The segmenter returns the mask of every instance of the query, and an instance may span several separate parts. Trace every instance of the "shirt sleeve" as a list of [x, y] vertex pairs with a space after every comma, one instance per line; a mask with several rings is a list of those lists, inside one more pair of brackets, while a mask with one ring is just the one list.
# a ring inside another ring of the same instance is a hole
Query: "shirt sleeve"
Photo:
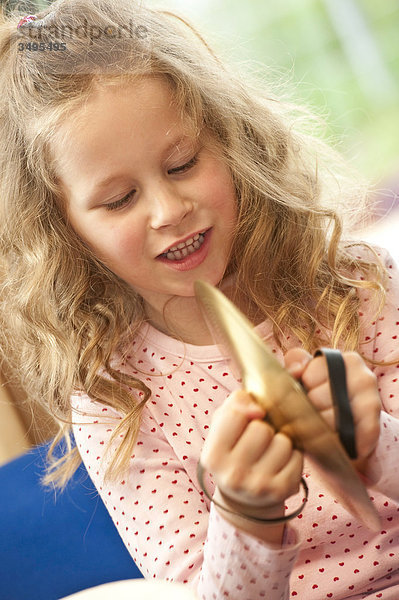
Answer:
[[289, 596], [289, 579], [298, 551], [294, 530], [288, 528], [283, 547], [272, 547], [260, 540], [236, 529], [205, 501], [204, 494], [190, 478], [174, 453], [161, 428], [148, 413], [143, 419], [141, 429], [126, 475], [118, 480], [111, 482], [103, 480], [108, 459], [103, 457], [118, 416], [108, 408], [105, 418], [98, 418], [98, 408], [86, 398], [80, 400], [79, 409], [75, 416], [74, 435], [81, 456], [127, 548], [146, 578], [157, 578], [189, 584], [201, 600], [211, 600], [223, 598], [242, 600], [265, 598], [269, 600], [287, 600]]
[[[369, 476], [372, 481], [378, 481], [372, 486], [394, 499], [399, 500], [399, 460], [391, 460], [394, 453], [399, 454], [399, 274], [398, 267], [390, 256], [385, 251], [381, 251], [381, 258], [384, 263], [388, 273], [388, 282], [385, 305], [380, 316], [365, 327], [364, 340], [367, 355], [374, 360], [384, 364], [371, 366], [377, 378], [382, 405], [380, 438], [376, 449], [369, 462]], [[367, 304], [368, 300], [366, 295], [363, 299], [363, 307]], [[363, 313], [367, 314], [366, 307]]]

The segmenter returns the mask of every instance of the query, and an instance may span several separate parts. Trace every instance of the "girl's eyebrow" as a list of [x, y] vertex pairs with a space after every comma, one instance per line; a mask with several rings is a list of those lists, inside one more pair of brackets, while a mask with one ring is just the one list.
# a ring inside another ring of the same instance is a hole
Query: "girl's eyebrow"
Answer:
[[91, 194], [90, 195], [92, 196], [98, 191], [106, 187], [111, 183], [119, 179], [122, 176], [119, 174], [115, 174], [117, 175], [112, 175], [107, 177], [103, 179], [97, 184], [94, 187]]

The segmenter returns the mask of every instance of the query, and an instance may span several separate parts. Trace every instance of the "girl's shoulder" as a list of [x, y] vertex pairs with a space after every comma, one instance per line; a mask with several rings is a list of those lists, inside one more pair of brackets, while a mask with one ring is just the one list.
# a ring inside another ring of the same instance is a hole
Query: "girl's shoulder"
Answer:
[[[358, 287], [357, 292], [359, 299], [360, 348], [363, 355], [372, 361], [386, 361], [398, 356], [399, 350], [398, 346], [399, 334], [399, 270], [395, 261], [387, 249], [374, 245], [368, 244], [364, 246], [356, 245], [349, 249], [356, 260], [368, 263], [370, 267], [367, 273], [371, 284], [364, 287]], [[360, 281], [365, 279], [364, 272], [357, 270], [352, 276]], [[375, 264], [375, 271], [371, 269]]]
[[344, 243], [343, 248], [343, 252], [347, 255], [351, 257], [356, 261], [365, 262], [373, 265], [382, 266], [386, 268], [392, 266], [395, 262], [387, 249], [364, 240], [353, 241]]
[[345, 244], [342, 249], [342, 258], [341, 265], [343, 265], [342, 274], [350, 281], [351, 279], [357, 282], [355, 285], [358, 295], [361, 299], [366, 296], [371, 303], [378, 303], [380, 311], [385, 302], [389, 302], [389, 296], [392, 291], [398, 284], [399, 275], [398, 266], [388, 250], [387, 249], [368, 242], [357, 241]]

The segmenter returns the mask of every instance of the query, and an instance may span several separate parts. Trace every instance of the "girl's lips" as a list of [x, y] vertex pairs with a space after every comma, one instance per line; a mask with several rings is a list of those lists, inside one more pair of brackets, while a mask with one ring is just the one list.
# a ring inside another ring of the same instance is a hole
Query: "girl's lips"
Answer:
[[177, 260], [170, 260], [163, 255], [159, 255], [156, 260], [161, 262], [173, 270], [182, 271], [187, 271], [198, 267], [205, 259], [208, 254], [212, 232], [212, 227], [204, 233], [204, 240], [201, 246], [191, 254]]

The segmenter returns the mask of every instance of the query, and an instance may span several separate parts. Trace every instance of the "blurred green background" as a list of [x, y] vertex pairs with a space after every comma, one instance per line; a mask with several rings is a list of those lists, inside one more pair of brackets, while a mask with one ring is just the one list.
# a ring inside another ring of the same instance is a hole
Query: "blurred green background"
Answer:
[[325, 118], [329, 127], [327, 134], [337, 141], [339, 149], [351, 158], [357, 168], [377, 182], [399, 177], [399, 0], [252, 0], [245, 2], [237, 0], [220, 0], [216, 3], [208, 0], [154, 0], [151, 4], [178, 9], [200, 27], [201, 32], [219, 49], [239, 62], [255, 61], [271, 68], [272, 77], [280, 75], [287, 80], [296, 97]]
[[[266, 76], [268, 67], [273, 78], [285, 80], [293, 97], [309, 106], [328, 123], [327, 134], [361, 171], [376, 183], [399, 179], [399, 0], [250, 0], [217, 0], [147, 0], [145, 4], [177, 10], [194, 23], [217, 50], [243, 67], [250, 61], [255, 61]], [[6, 0], [9, 6], [18, 5], [26, 14], [43, 4], [46, 0]]]
[[387, 248], [399, 266], [399, 0], [246, 0], [217, 0], [148, 0], [150, 4], [177, 9], [199, 26], [202, 33], [223, 56], [234, 59], [244, 68], [251, 62], [260, 68], [260, 72], [273, 81], [285, 80], [291, 99], [304, 103], [327, 122], [326, 136], [374, 186], [373, 204], [364, 216], [364, 224], [351, 232], [351, 236]]

